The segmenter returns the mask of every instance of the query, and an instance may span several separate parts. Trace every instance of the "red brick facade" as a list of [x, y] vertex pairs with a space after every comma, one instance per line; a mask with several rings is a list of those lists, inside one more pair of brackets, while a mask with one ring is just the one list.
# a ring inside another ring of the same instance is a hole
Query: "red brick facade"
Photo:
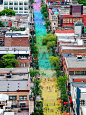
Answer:
[[17, 59], [19, 63], [19, 65], [15, 66], [18, 67], [20, 67], [20, 62], [21, 63], [23, 63], [23, 67], [24, 67], [24, 63], [27, 63], [27, 67], [29, 67], [29, 59]]
[[28, 47], [29, 45], [28, 37], [24, 37], [20, 38], [5, 38], [5, 41], [4, 45], [5, 47], [16, 46], [17, 47], [18, 46], [22, 46], [20, 47], [24, 46]]

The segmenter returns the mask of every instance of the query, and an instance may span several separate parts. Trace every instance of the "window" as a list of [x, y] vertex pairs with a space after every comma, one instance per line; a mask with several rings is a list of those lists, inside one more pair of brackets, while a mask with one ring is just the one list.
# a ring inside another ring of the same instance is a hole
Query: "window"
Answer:
[[67, 23], [69, 23], [69, 19], [67, 19]]
[[63, 19], [63, 23], [66, 23], [66, 19]]
[[69, 71], [69, 75], [74, 75], [74, 71]]
[[24, 63], [24, 67], [27, 67], [27, 63]]
[[70, 20], [70, 23], [72, 23], [72, 17]]
[[14, 10], [18, 10], [18, 7], [14, 7]]
[[54, 25], [56, 24], [55, 22]]
[[75, 19], [73, 19], [73, 24], [75, 21]]
[[20, 67], [23, 67], [23, 63], [20, 63]]
[[13, 7], [10, 7], [8, 8], [13, 10]]
[[23, 11], [19, 11], [19, 13], [23, 13]]
[[4, 9], [8, 8], [9, 7], [5, 6]]
[[15, 0], [14, 5], [18, 5], [18, 2], [16, 1]]
[[16, 100], [18, 98], [15, 96], [9, 96], [9, 100]]
[[24, 10], [28, 10], [28, 7], [24, 7]]
[[10, 0], [9, 5], [13, 5], [13, 2], [11, 1]]
[[26, 2], [24, 2], [24, 5], [28, 5], [28, 3]]
[[2, 23], [5, 24], [5, 22]]
[[23, 7], [19, 7], [19, 10], [23, 10]]
[[23, 2], [21, 1], [20, 0], [19, 5], [23, 5]]
[[82, 18], [80, 18], [81, 23], [82, 22]]
[[15, 11], [15, 13], [18, 13], [18, 11]]
[[19, 96], [19, 100], [27, 100], [27, 95], [23, 96]]
[[75, 75], [84, 75], [84, 71], [75, 71]]
[[5, 23], [8, 24], [8, 22]]
[[8, 5], [8, 2], [6, 1], [5, 0], [4, 5]]

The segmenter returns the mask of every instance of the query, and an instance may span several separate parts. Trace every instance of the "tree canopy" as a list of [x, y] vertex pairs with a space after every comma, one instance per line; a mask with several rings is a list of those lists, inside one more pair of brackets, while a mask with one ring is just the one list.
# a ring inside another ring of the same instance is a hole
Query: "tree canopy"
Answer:
[[4, 15], [7, 14], [5, 15], [15, 16], [15, 11], [10, 9], [5, 9], [0, 12], [0, 16], [3, 15]]
[[84, 4], [82, 5], [86, 6], [86, 0], [78, 0], [76, 1], [80, 4]]
[[2, 63], [4, 64], [5, 68], [12, 68], [19, 64], [17, 60], [15, 59], [15, 55], [11, 54], [5, 54], [7, 55], [3, 55], [2, 58], [3, 59]]
[[42, 40], [42, 44], [44, 45], [48, 45], [46, 44], [50, 41], [52, 41], [50, 42], [55, 41], [55, 43], [57, 43], [57, 39], [56, 35], [54, 35], [51, 33], [47, 34]]
[[49, 62], [50, 62], [52, 67], [53, 65], [55, 70], [59, 70], [60, 68], [60, 61], [59, 56], [55, 57], [54, 56], [50, 56], [49, 58]]
[[64, 102], [68, 101], [68, 96], [66, 92], [67, 91], [66, 87], [66, 83], [68, 79], [66, 73], [65, 76], [59, 76], [57, 81], [57, 85], [59, 89], [61, 92], [61, 98]]
[[4, 26], [1, 20], [0, 22], [0, 27], [4, 27]]

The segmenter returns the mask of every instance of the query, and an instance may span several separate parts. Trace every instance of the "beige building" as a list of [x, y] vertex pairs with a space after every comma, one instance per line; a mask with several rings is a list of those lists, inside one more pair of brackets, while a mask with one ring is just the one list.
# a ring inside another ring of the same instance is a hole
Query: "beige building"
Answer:
[[49, 17], [51, 25], [51, 30], [56, 30], [56, 29], [58, 26], [58, 12], [53, 12], [55, 13], [49, 13]]

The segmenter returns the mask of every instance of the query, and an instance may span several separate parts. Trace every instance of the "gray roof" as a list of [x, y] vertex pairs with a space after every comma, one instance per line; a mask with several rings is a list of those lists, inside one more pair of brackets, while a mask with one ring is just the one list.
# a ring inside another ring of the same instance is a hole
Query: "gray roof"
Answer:
[[8, 72], [12, 71], [12, 73], [28, 73], [29, 72], [29, 68], [27, 67], [25, 68], [0, 68], [0, 74], [3, 73], [10, 73]]
[[82, 57], [82, 60], [77, 60], [76, 57], [66, 57], [65, 60], [66, 58], [67, 67], [70, 68], [86, 68], [86, 57]]
[[[0, 81], [0, 91], [7, 91], [7, 90], [11, 91], [24, 90], [28, 90], [28, 80], [22, 81], [24, 80], [20, 81]], [[9, 85], [8, 86], [8, 84], [9, 84]]]
[[86, 82], [72, 82], [72, 86], [77, 87], [86, 87]]
[[5, 75], [0, 75], [0, 81], [4, 81], [8, 80], [12, 81], [13, 80], [21, 80], [28, 79], [29, 76], [28, 73], [26, 74], [16, 74], [11, 76], [11, 78], [6, 78]]

